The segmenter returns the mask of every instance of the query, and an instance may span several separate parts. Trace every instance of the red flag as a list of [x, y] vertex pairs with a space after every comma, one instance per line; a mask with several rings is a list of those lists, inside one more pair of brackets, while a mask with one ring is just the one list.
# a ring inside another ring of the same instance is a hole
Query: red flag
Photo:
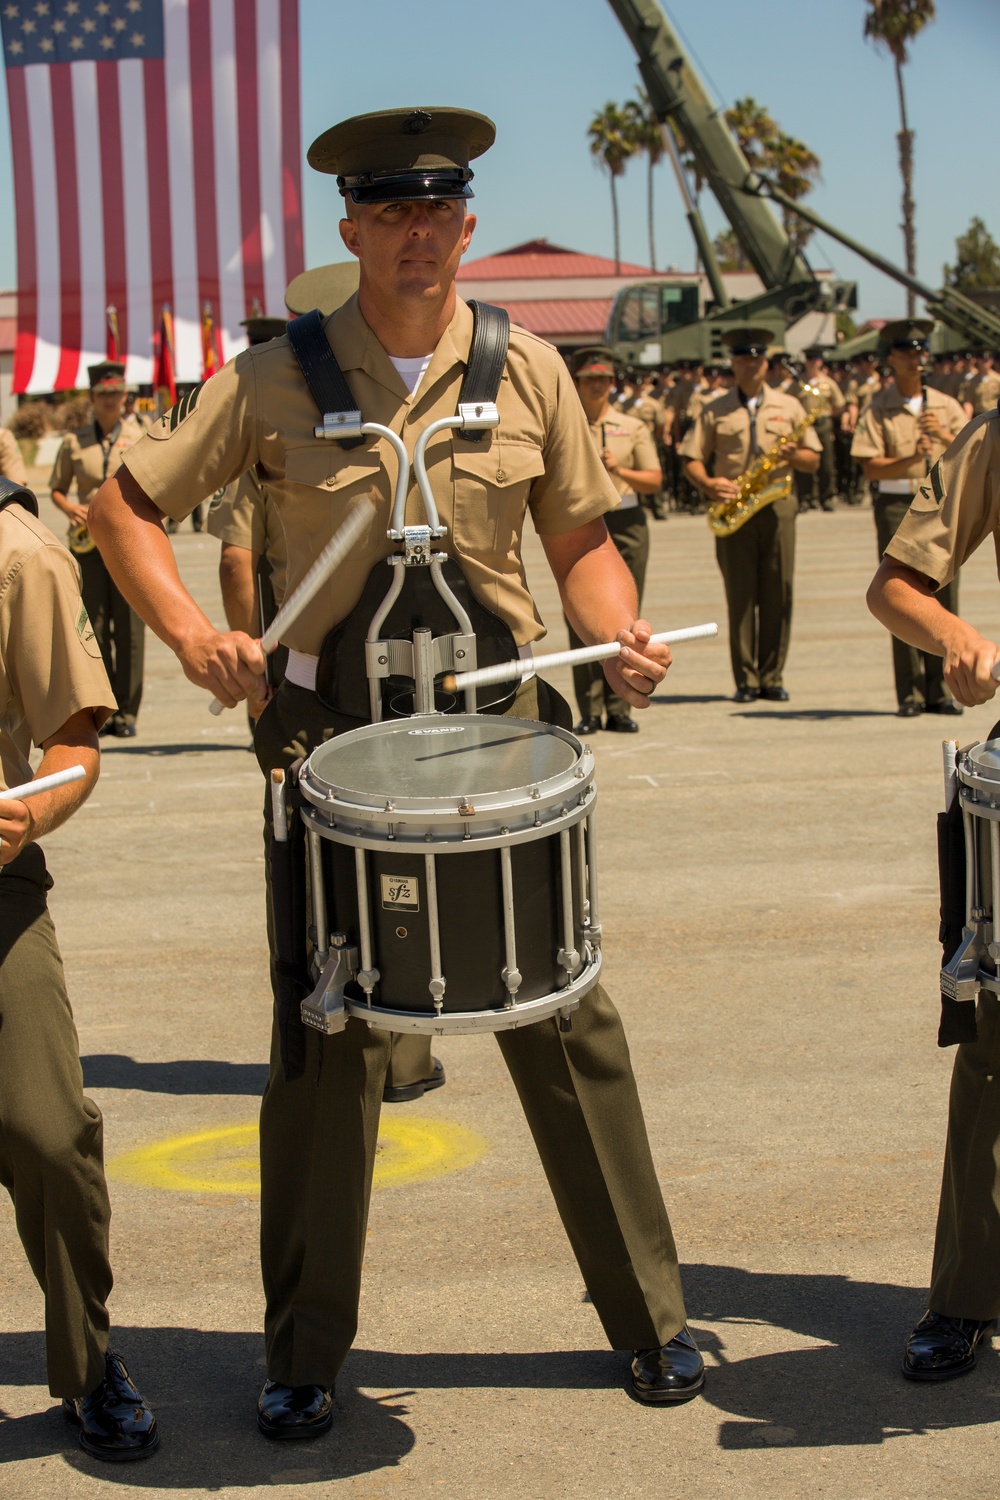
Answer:
[[106, 348], [106, 355], [107, 359], [118, 362], [119, 358], [119, 331], [116, 307], [109, 305], [106, 310], [107, 333]]
[[225, 362], [222, 352], [221, 336], [212, 314], [212, 306], [210, 302], [206, 302], [203, 309], [202, 330], [202, 381], [207, 380], [220, 369]]
[[163, 395], [165, 408], [173, 407], [177, 398], [173, 344], [173, 322], [169, 305], [162, 308], [159, 329], [154, 339], [154, 358], [153, 385], [157, 392]]
[[117, 351], [132, 386], [153, 380], [153, 342], [164, 303], [174, 310], [174, 377], [184, 383], [202, 378], [202, 307], [210, 300], [224, 359], [246, 346], [241, 322], [255, 297], [268, 314], [282, 315], [284, 286], [302, 269], [298, 0], [76, 0], [8, 4], [2, 0], [0, 16], [12, 133], [18, 266], [18, 331], [13, 383], [15, 392], [46, 392], [87, 386], [86, 368], [105, 357], [108, 343], [107, 307], [116, 307]]

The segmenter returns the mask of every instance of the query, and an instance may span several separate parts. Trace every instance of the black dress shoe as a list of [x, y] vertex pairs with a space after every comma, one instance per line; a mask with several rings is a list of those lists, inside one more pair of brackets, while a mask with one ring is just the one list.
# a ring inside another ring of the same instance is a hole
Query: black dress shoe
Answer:
[[776, 685], [771, 687], [763, 687], [760, 692], [761, 698], [767, 701], [776, 702], [785, 702], [789, 701], [789, 692], [782, 687]]
[[112, 734], [121, 738], [128, 738], [135, 737], [137, 733], [137, 729], [134, 720], [128, 719], [121, 715], [115, 715], [112, 721]]
[[961, 716], [965, 710], [953, 697], [926, 704], [925, 712], [947, 716]]
[[63, 1398], [62, 1408], [65, 1419], [79, 1426], [80, 1443], [84, 1450], [99, 1459], [111, 1461], [127, 1461], [148, 1457], [159, 1445], [159, 1434], [155, 1417], [133, 1384], [121, 1358], [109, 1350], [105, 1357], [105, 1377], [96, 1389], [83, 1398]]
[[585, 736], [593, 734], [601, 730], [602, 726], [602, 720], [598, 717], [589, 717], [581, 719], [574, 727], [573, 733], [579, 736]]
[[434, 1071], [431, 1077], [408, 1085], [392, 1086], [386, 1085], [383, 1090], [383, 1103], [403, 1103], [420, 1098], [427, 1092], [445, 1085], [446, 1078], [443, 1066], [438, 1059], [433, 1058]]
[[988, 1343], [997, 1329], [997, 1319], [983, 1321], [949, 1317], [928, 1310], [907, 1340], [902, 1363], [902, 1373], [910, 1380], [941, 1381], [954, 1378], [973, 1369], [976, 1363], [975, 1350], [980, 1343]]
[[639, 733], [639, 724], [629, 716], [609, 713], [606, 717], [605, 731], [630, 734]]
[[750, 703], [756, 701], [760, 696], [760, 690], [756, 688], [745, 687], [738, 688], [733, 697], [733, 701], [740, 704]]
[[897, 712], [897, 716], [905, 718], [916, 717], [922, 715], [924, 711], [924, 705], [916, 702], [908, 701], [899, 705]]
[[648, 1404], [679, 1403], [691, 1399], [703, 1388], [705, 1381], [704, 1362], [692, 1337], [685, 1327], [662, 1348], [635, 1351], [632, 1365], [631, 1390], [638, 1400]]
[[269, 1438], [278, 1440], [305, 1439], [321, 1435], [331, 1428], [333, 1416], [333, 1390], [317, 1385], [304, 1385], [293, 1388], [267, 1379], [258, 1400], [257, 1411], [257, 1424], [260, 1431]]

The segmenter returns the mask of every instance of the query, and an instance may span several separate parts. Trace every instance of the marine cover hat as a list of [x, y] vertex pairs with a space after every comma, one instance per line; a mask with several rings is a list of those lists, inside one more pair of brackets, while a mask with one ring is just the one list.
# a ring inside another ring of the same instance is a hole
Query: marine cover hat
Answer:
[[313, 142], [306, 159], [316, 171], [336, 175], [340, 192], [359, 204], [472, 197], [470, 161], [487, 151], [495, 139], [496, 127], [490, 118], [473, 111], [442, 107], [415, 107], [380, 111], [352, 117], [328, 129]]
[[775, 346], [773, 329], [761, 326], [734, 327], [723, 333], [722, 340], [733, 354], [759, 356], [769, 353]]
[[571, 371], [574, 377], [586, 375], [604, 376], [614, 378], [615, 374], [615, 357], [612, 351], [604, 346], [590, 346], [575, 352], [571, 360]]
[[934, 324], [932, 319], [905, 318], [889, 322], [884, 325], [880, 333], [881, 342], [891, 349], [927, 348]]
[[125, 392], [125, 365], [121, 362], [106, 360], [87, 367], [88, 378], [91, 392]]

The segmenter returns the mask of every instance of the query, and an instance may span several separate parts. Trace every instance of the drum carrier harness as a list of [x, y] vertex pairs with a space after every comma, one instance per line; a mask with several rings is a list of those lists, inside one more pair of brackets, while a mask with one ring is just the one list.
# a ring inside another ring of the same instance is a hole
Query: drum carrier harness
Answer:
[[[508, 624], [478, 599], [458, 563], [433, 545], [446, 535], [431, 493], [425, 463], [426, 446], [437, 434], [452, 428], [465, 442], [480, 443], [499, 422], [496, 401], [509, 347], [510, 318], [504, 309], [472, 300], [473, 330], [468, 363], [459, 394], [458, 415], [433, 422], [418, 437], [412, 462], [425, 512], [424, 524], [404, 525], [409, 463], [401, 437], [379, 423], [365, 423], [326, 335], [323, 317], [317, 309], [288, 323], [289, 342], [322, 419], [314, 435], [349, 450], [363, 444], [366, 434], [386, 439], [394, 449], [401, 464], [388, 535], [397, 548], [385, 561], [393, 574], [387, 591], [382, 563], [373, 568], [356, 607], [323, 640], [317, 672], [317, 694], [327, 708], [360, 724], [413, 713], [502, 711], [512, 703], [516, 687], [499, 687], [491, 703], [477, 703], [475, 689], [466, 690], [463, 702], [435, 690], [435, 679], [443, 673], [471, 670], [516, 658], [519, 650]], [[357, 668], [363, 652], [367, 690]]]

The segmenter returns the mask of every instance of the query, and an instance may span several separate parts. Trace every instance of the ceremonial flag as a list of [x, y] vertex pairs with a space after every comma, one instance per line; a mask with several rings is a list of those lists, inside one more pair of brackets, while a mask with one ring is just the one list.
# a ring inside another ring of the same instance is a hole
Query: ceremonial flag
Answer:
[[119, 351], [129, 384], [153, 383], [154, 342], [165, 306], [173, 312], [173, 380], [195, 383], [203, 378], [203, 308], [213, 306], [217, 355], [226, 360], [247, 343], [241, 323], [255, 299], [270, 315], [285, 316], [283, 288], [304, 267], [302, 247], [297, 0], [8, 0], [0, 0], [0, 11], [12, 134], [17, 235], [19, 311], [13, 390], [36, 392], [86, 387], [86, 367], [106, 356], [108, 305], [116, 309]]
[[108, 360], [118, 362], [120, 358], [119, 350], [120, 348], [117, 310], [113, 305], [109, 305], [106, 310], [107, 330], [106, 353]]
[[162, 406], [166, 409], [176, 404], [177, 390], [174, 369], [173, 324], [171, 312], [168, 306], [163, 307], [158, 331], [154, 337], [153, 377], [152, 382], [155, 391], [162, 396]]

